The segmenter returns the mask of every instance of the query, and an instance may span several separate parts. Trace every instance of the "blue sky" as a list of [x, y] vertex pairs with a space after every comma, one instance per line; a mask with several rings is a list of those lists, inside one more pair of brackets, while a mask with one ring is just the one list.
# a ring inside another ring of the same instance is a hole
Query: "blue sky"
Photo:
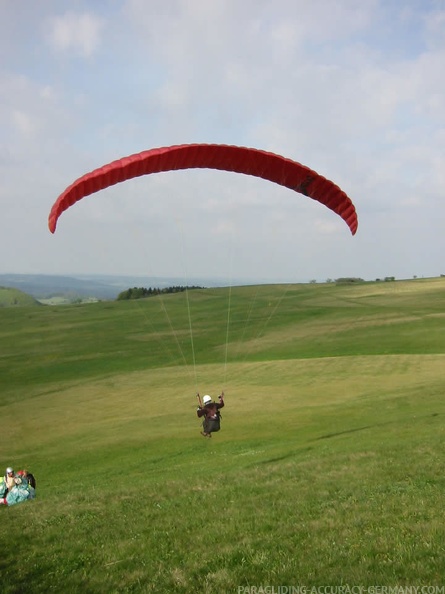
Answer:
[[[294, 282], [354, 275], [370, 280], [392, 275], [399, 279], [445, 274], [445, 1], [329, 0], [77, 0], [0, 1], [0, 273], [111, 274], [211, 277]], [[212, 171], [188, 171], [144, 177], [119, 185], [85, 199], [62, 215], [55, 236], [47, 230], [47, 215], [58, 195], [79, 176], [114, 159], [154, 147], [197, 142], [222, 143], [250, 146], [278, 153], [307, 165], [340, 185], [352, 199], [359, 215], [359, 230], [353, 238], [343, 221], [322, 205], [273, 184], [244, 176]]]

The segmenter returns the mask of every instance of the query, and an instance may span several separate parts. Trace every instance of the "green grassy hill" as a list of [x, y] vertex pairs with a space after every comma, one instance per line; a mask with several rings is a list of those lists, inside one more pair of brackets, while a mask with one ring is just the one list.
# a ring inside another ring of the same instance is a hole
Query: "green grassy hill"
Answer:
[[19, 290], [14, 288], [2, 287], [0, 285], [0, 307], [26, 306], [33, 305], [40, 305], [40, 303], [31, 296]]
[[[8, 436], [1, 447], [0, 464], [28, 468], [37, 475], [37, 500], [1, 510], [2, 518], [0, 571], [5, 592], [20, 592], [31, 579], [34, 592], [238, 592], [251, 587], [351, 585], [442, 585], [445, 570], [443, 493], [445, 353], [445, 278], [343, 286], [327, 285], [286, 285], [203, 290], [138, 301], [41, 308], [0, 309], [0, 405], [2, 425]], [[222, 388], [227, 393], [221, 432], [208, 439], [200, 437], [195, 392], [217, 394]]]

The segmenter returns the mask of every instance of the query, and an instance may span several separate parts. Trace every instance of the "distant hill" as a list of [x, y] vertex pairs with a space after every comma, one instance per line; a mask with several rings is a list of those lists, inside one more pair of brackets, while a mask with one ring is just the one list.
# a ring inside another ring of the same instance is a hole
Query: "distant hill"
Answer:
[[9, 307], [22, 306], [37, 305], [41, 305], [35, 298], [28, 294], [18, 289], [0, 286], [0, 307]]
[[[114, 300], [121, 292], [133, 287], [160, 288], [185, 284], [184, 278], [170, 277], [166, 278], [156, 277], [97, 275], [84, 275], [72, 276], [35, 274], [0, 274], [0, 286], [12, 287], [29, 294], [39, 300], [47, 300], [60, 297], [70, 301], [92, 298], [103, 300]], [[187, 282], [188, 286], [197, 285], [209, 287], [226, 286], [230, 283], [222, 279], [202, 279], [190, 278]]]
[[13, 287], [31, 295], [37, 299], [48, 299], [54, 297], [63, 297], [73, 300], [77, 298], [94, 297], [101, 299], [114, 299], [121, 289], [112, 285], [107, 283], [103, 283], [99, 280], [87, 279], [88, 280], [67, 276], [31, 274], [0, 274], [0, 286], [6, 286]]

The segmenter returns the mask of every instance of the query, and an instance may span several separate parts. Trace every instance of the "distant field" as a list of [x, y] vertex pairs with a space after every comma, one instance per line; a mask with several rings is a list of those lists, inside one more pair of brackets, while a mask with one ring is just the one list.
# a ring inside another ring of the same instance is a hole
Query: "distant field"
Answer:
[[[354, 585], [361, 586], [442, 585], [445, 568], [444, 488], [445, 278], [343, 286], [310, 284], [210, 289], [131, 302], [109, 302], [53, 307], [0, 308], [0, 405], [2, 424], [8, 435], [1, 448], [0, 465], [30, 468], [37, 476], [37, 500], [1, 510], [0, 559], [3, 593], [21, 592], [31, 580], [33, 592], [237, 592], [246, 587]], [[222, 431], [208, 440], [200, 437], [195, 391], [217, 395], [223, 388], [226, 394]]]
[[59, 296], [54, 297], [46, 298], [42, 298], [38, 300], [40, 304], [53, 306], [58, 305], [66, 305], [74, 303], [72, 302], [85, 303], [94, 303], [99, 300], [95, 298], [81, 298], [79, 297], [75, 299]]

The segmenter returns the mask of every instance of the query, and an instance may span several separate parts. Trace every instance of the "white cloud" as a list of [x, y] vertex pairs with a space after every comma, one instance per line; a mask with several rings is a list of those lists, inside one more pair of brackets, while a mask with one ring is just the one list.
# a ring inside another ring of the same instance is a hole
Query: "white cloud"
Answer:
[[24, 112], [13, 108], [12, 115], [12, 121], [17, 132], [25, 136], [32, 136], [35, 132], [37, 128], [37, 124], [30, 114]]
[[77, 14], [73, 12], [68, 12], [61, 16], [55, 16], [48, 19], [49, 30], [47, 34], [47, 42], [57, 51], [71, 51], [83, 57], [90, 57], [97, 49], [101, 40], [101, 34], [103, 26], [103, 20], [91, 13]]

